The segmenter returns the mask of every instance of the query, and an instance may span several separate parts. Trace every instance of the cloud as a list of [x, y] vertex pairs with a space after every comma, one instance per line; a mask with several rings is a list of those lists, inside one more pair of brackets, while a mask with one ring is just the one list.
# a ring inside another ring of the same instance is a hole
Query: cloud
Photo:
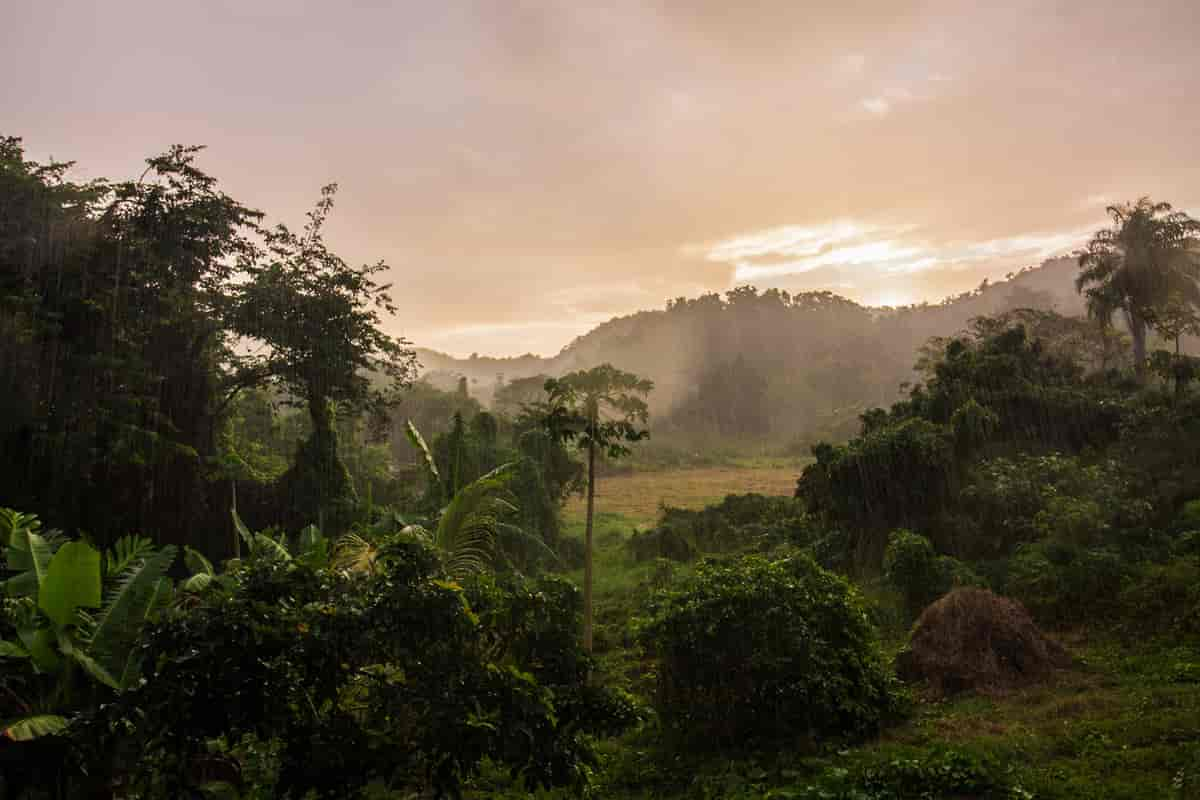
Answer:
[[[876, 276], [919, 273], [934, 270], [960, 270], [984, 263], [1007, 267], [1016, 262], [1031, 263], [1067, 253], [1084, 242], [1096, 226], [977, 240], [937, 240], [917, 235], [921, 229], [917, 224], [885, 224], [849, 219], [841, 219], [811, 226], [783, 226], [742, 235], [710, 245], [706, 250], [706, 259], [731, 264], [735, 283], [747, 283], [765, 279], [774, 280], [832, 268], [837, 274], [856, 273]], [[853, 283], [843, 277], [839, 283]], [[698, 248], [692, 246], [684, 249], [690, 252]]]

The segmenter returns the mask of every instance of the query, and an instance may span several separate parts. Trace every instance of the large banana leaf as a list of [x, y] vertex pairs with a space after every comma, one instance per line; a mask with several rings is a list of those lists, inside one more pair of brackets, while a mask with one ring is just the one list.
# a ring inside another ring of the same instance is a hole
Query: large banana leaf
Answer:
[[51, 560], [61, 541], [56, 532], [41, 533], [41, 522], [35, 516], [7, 509], [0, 509], [0, 538], [4, 543], [8, 570], [17, 574], [4, 582], [5, 590], [10, 597], [37, 597]]
[[30, 653], [23, 647], [17, 643], [0, 640], [0, 658], [25, 659], [30, 658]]
[[193, 573], [182, 585], [183, 590], [189, 592], [200, 592], [207, 588], [214, 581], [216, 574], [213, 565], [207, 558], [197, 551], [185, 545], [183, 555], [185, 566]]
[[168, 545], [126, 570], [106, 596], [103, 608], [97, 616], [91, 633], [88, 654], [123, 687], [130, 668], [130, 657], [137, 639], [149, 615], [159, 604], [160, 597], [164, 589], [163, 578], [176, 556], [176, 548]]
[[254, 536], [249, 530], [240, 517], [234, 507], [231, 512], [234, 525], [239, 535], [245, 543], [249, 553], [253, 552], [255, 548]]
[[67, 727], [67, 720], [61, 716], [48, 714], [34, 714], [0, 722], [0, 734], [11, 740], [20, 742], [60, 733]]
[[62, 545], [52, 558], [38, 591], [38, 605], [58, 629], [64, 629], [76, 623], [76, 611], [81, 608], [98, 608], [101, 602], [100, 553], [88, 543], [81, 541], [71, 541]]
[[111, 578], [119, 575], [127, 569], [137, 560], [149, 555], [154, 548], [153, 543], [147, 538], [132, 535], [119, 538], [107, 554], [105, 566], [105, 576]]

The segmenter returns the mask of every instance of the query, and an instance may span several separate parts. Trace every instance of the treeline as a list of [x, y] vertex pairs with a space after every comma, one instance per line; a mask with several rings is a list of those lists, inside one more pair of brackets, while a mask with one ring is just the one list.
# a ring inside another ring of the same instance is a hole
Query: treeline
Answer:
[[[228, 516], [238, 481], [250, 482], [246, 498], [273, 511], [273, 521], [297, 526], [322, 517], [336, 528], [350, 512], [355, 492], [339, 452], [335, 418], [382, 413], [415, 372], [415, 358], [405, 342], [383, 334], [379, 322], [392, 307], [387, 288], [375, 281], [385, 264], [349, 266], [326, 247], [321, 232], [333, 205], [335, 186], [326, 187], [301, 231], [264, 224], [264, 215], [230, 198], [195, 164], [199, 148], [177, 147], [149, 160], [139, 180], [75, 182], [69, 179], [70, 163], [40, 164], [26, 159], [20, 139], [0, 138], [0, 397], [0, 504], [39, 510], [53, 526], [86, 531], [102, 544], [131, 531], [151, 532], [162, 543], [188, 543], [217, 554], [232, 548]], [[306, 435], [265, 482], [254, 480], [241, 453], [229, 445], [230, 425], [239, 411], [243, 423], [257, 412], [238, 399], [255, 389], [306, 412]]]
[[[914, 355], [931, 339], [954, 337], [966, 331], [972, 319], [1019, 309], [1054, 310], [1067, 317], [1085, 314], [1087, 302], [1073, 287], [1079, 268], [1075, 258], [1063, 258], [1010, 275], [1009, 280], [989, 283], [936, 304], [926, 303], [899, 308], [867, 308], [830, 292], [790, 293], [749, 287], [670, 301], [664, 310], [644, 311], [604, 323], [548, 359], [452, 359], [436, 355], [437, 372], [426, 376], [431, 385], [453, 392], [455, 373], [467, 379], [471, 395], [501, 411], [508, 396], [539, 385], [543, 377], [605, 362], [653, 379], [657, 388], [651, 399], [653, 450], [669, 447], [708, 450], [770, 446], [804, 454], [821, 439], [844, 440], [855, 434], [859, 414], [902, 398], [903, 386], [921, 378], [913, 369]], [[1110, 366], [1132, 367], [1132, 353], [1115, 345], [1130, 329], [1123, 318], [1111, 332]], [[1154, 345], [1175, 344], [1170, 334], [1149, 330]], [[1185, 333], [1182, 350], [1192, 353], [1196, 341]], [[1097, 350], [1095, 367], [1103, 366], [1104, 351]]]

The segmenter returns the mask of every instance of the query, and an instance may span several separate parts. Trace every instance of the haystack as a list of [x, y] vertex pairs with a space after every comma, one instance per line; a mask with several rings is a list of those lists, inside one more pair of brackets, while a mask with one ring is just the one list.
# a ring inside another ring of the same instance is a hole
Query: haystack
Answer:
[[927, 682], [937, 693], [948, 694], [971, 690], [987, 693], [999, 693], [1045, 679], [1056, 669], [1068, 667], [1072, 659], [1060, 645], [1046, 637], [1038, 628], [1027, 611], [1020, 603], [978, 588], [959, 588], [924, 609], [913, 631], [908, 648], [897, 657], [897, 671], [902, 680]]

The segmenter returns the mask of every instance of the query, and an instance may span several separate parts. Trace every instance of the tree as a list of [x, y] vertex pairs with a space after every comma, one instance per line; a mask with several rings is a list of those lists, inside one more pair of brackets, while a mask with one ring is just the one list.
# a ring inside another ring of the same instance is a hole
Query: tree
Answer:
[[636, 442], [648, 437], [650, 433], [644, 427], [648, 418], [648, 409], [643, 397], [653, 390], [653, 382], [605, 363], [590, 370], [573, 372], [559, 379], [548, 379], [544, 387], [548, 397], [541, 411], [546, 428], [555, 440], [574, 443], [587, 452], [587, 500], [584, 572], [584, 647], [590, 653], [593, 646], [593, 528], [596, 479], [595, 466], [597, 450], [614, 459], [629, 454], [625, 442]]
[[[284, 478], [298, 515], [306, 521], [345, 504], [354, 492], [337, 452], [337, 437], [333, 422], [334, 403], [379, 413], [397, 401], [397, 390], [409, 384], [416, 370], [416, 356], [406, 340], [389, 336], [381, 329], [381, 312], [396, 313], [387, 285], [376, 284], [374, 276], [388, 268], [383, 262], [353, 268], [328, 249], [322, 237], [323, 226], [333, 206], [336, 184], [324, 187], [301, 236], [281, 224], [265, 233], [265, 263], [251, 265], [251, 278], [238, 289], [234, 315], [236, 333], [266, 345], [266, 354], [241, 357], [232, 391], [255, 383], [272, 382], [306, 403], [314, 427], [310, 439], [302, 444], [295, 465]], [[372, 374], [384, 376], [383, 385], [371, 380]]]
[[1096, 232], [1078, 259], [1081, 271], [1076, 281], [1077, 290], [1086, 294], [1089, 313], [1103, 324], [1118, 309], [1124, 314], [1132, 337], [1136, 373], [1142, 379], [1146, 368], [1146, 335], [1148, 327], [1158, 327], [1173, 298], [1187, 306], [1200, 306], [1200, 223], [1184, 213], [1173, 211], [1168, 203], [1153, 203], [1145, 196], [1134, 203], [1107, 207], [1113, 227]]

